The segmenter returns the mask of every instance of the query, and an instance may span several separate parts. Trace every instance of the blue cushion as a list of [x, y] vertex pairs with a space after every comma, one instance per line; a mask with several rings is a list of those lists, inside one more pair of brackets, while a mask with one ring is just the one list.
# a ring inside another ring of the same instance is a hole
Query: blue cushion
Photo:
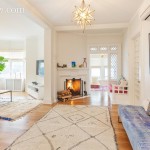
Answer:
[[133, 149], [136, 150], [150, 150], [150, 116], [147, 115], [143, 107], [139, 106], [125, 105], [119, 105], [119, 107], [118, 112], [120, 117], [122, 121], [122, 123], [125, 129], [131, 143]]
[[149, 103], [147, 111], [147, 113], [150, 117], [150, 101]]

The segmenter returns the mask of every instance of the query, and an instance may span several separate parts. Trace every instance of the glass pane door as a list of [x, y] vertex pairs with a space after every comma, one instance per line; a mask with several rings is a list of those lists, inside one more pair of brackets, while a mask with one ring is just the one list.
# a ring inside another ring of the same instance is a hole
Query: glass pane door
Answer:
[[91, 85], [100, 85], [102, 81], [108, 81], [108, 54], [90, 54], [90, 60], [91, 76]]
[[118, 60], [118, 55], [114, 53], [110, 54], [110, 64], [111, 64], [110, 68], [111, 66], [110, 71], [110, 79], [113, 80], [117, 80], [118, 74], [118, 64], [117, 66]]

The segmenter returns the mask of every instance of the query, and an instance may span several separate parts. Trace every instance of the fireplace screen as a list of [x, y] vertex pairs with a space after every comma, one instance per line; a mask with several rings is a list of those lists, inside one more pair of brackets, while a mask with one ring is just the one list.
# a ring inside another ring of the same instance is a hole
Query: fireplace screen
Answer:
[[76, 79], [72, 78], [74, 79], [66, 79], [65, 87], [66, 85], [65, 89], [70, 90], [70, 91], [72, 94], [72, 96], [75, 96], [82, 95], [82, 80], [80, 79]]

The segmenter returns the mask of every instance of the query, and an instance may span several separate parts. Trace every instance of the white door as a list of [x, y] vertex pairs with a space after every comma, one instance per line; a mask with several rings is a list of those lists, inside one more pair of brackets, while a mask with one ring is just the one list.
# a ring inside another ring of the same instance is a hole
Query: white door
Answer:
[[140, 54], [140, 36], [138, 36], [134, 41], [134, 55], [135, 53], [134, 57], [135, 55], [134, 60], [134, 91], [135, 101], [138, 105], [138, 103], [140, 99], [140, 92], [141, 94], [140, 89], [140, 62], [139, 64], [140, 57], [139, 52]]

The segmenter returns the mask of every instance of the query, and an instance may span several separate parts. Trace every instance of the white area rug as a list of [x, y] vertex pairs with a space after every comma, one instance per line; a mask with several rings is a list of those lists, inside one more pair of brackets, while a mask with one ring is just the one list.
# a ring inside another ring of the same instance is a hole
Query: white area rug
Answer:
[[110, 120], [109, 112], [107, 107], [88, 106], [80, 105], [76, 106], [62, 105], [57, 105], [52, 109], [40, 120], [34, 125], [23, 135], [14, 142], [7, 150], [117, 150], [114, 133]]
[[24, 115], [32, 110], [40, 104], [41, 104], [42, 101], [38, 100], [25, 100], [19, 99], [21, 100], [12, 101], [14, 102], [6, 101], [1, 101], [0, 104], [0, 119], [2, 119], [10, 121], [14, 120]]

